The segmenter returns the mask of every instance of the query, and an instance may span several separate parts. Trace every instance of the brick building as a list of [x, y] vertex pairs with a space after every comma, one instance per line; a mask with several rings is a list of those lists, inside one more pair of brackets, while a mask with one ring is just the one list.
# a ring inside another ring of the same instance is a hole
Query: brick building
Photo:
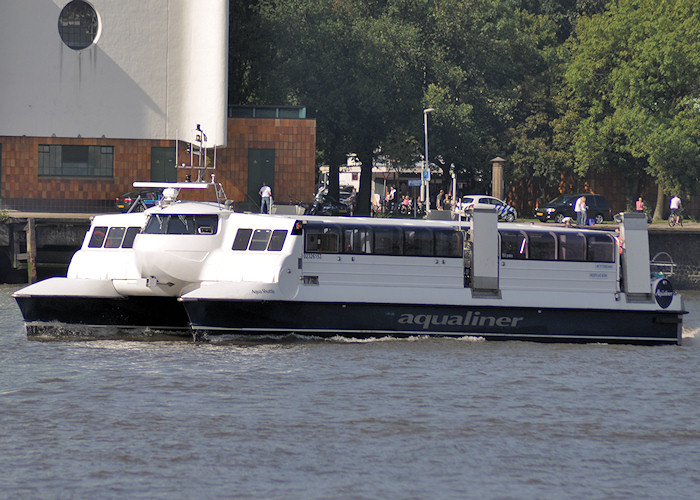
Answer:
[[[176, 147], [176, 140], [7, 136], [0, 136], [0, 208], [30, 211], [97, 212], [114, 210], [116, 197], [131, 190], [133, 181], [184, 181], [187, 174], [195, 178], [197, 174], [188, 168], [175, 169], [175, 154], [179, 154], [178, 165], [191, 164], [190, 145], [182, 139]], [[311, 199], [314, 190], [316, 121], [305, 117], [305, 109], [300, 107], [231, 107], [227, 120], [227, 146], [219, 147], [206, 149], [210, 167], [216, 162], [216, 169], [206, 171], [208, 176], [213, 173], [237, 208], [249, 210], [259, 205], [259, 187], [264, 180], [271, 185], [276, 203]]]

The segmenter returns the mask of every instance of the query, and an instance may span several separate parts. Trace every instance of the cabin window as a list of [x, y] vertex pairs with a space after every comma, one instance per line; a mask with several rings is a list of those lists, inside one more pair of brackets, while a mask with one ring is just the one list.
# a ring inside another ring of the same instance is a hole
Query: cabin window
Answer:
[[105, 226], [99, 226], [94, 228], [88, 244], [88, 248], [101, 248], [104, 244], [104, 248], [132, 248], [136, 235], [141, 232], [141, 227], [115, 227], [109, 228]]
[[144, 232], [148, 234], [163, 234], [192, 235], [196, 234], [201, 235], [211, 235], [216, 234], [218, 227], [218, 217], [215, 215], [163, 215], [157, 214], [150, 216]]
[[313, 225], [309, 225], [306, 230], [305, 245], [305, 252], [310, 253], [338, 253], [339, 251], [340, 230], [335, 227], [328, 227]]
[[165, 233], [166, 224], [167, 216], [155, 215], [151, 215], [148, 220], [147, 224], [144, 230], [144, 233], [149, 234], [160, 234]]
[[432, 231], [428, 228], [406, 228], [404, 231], [404, 255], [421, 256], [430, 256], [434, 255], [433, 242], [433, 236]]
[[283, 247], [286, 238], [287, 232], [286, 230], [273, 230], [267, 250], [270, 251], [281, 251]]
[[527, 259], [527, 238], [524, 232], [517, 231], [500, 231], [501, 243], [501, 259]]
[[344, 235], [344, 253], [361, 254], [372, 254], [372, 233], [369, 228], [355, 227], [349, 227], [344, 229], [343, 233]]
[[107, 232], [108, 227], [104, 226], [96, 226], [93, 230], [88, 246], [90, 248], [101, 248], [105, 239]]
[[461, 258], [463, 251], [463, 235], [461, 231], [449, 229], [439, 229], [423, 227], [403, 227], [386, 225], [374, 227], [335, 225], [329, 226], [313, 223], [304, 224], [305, 244], [305, 251], [309, 253], [336, 253], [386, 255], [431, 256]]
[[254, 231], [248, 228], [239, 228], [237, 232], [231, 249], [241, 251], [249, 250], [258, 251], [266, 250], [271, 251], [281, 251], [286, 240], [287, 230], [281, 230], [259, 229]]
[[233, 245], [232, 250], [246, 250], [252, 234], [252, 229], [238, 229]]
[[585, 261], [586, 259], [585, 253], [586, 249], [586, 237], [581, 233], [567, 233], [558, 235], [559, 242], [558, 247], [558, 260], [575, 261]]
[[129, 227], [126, 231], [125, 237], [122, 243], [122, 248], [133, 248], [134, 241], [136, 236], [141, 232], [141, 227]]
[[434, 230], [435, 248], [435, 256], [442, 257], [452, 257], [461, 258], [463, 255], [463, 236], [462, 232], [453, 230]]
[[195, 228], [191, 216], [179, 215], [172, 215], [168, 217], [166, 233], [169, 234], [176, 234], [180, 235], [187, 234], [195, 234]]
[[587, 249], [587, 260], [595, 262], [615, 262], [615, 246], [613, 238], [607, 234], [592, 234], [587, 237], [588, 242]]
[[536, 260], [556, 260], [556, 240], [553, 233], [529, 232], [527, 233], [528, 245], [528, 258]]
[[397, 227], [390, 227], [379, 227], [374, 229], [374, 254], [391, 255], [403, 255], [403, 232], [401, 228]]
[[108, 232], [106, 240], [104, 244], [104, 248], [120, 248], [122, 243], [125, 232], [125, 227], [111, 227]]
[[195, 228], [196, 234], [205, 235], [215, 235], [218, 231], [218, 216], [214, 215], [199, 215], [194, 216]]
[[615, 262], [615, 241], [609, 234], [559, 233], [548, 233], [536, 231], [529, 232], [521, 231], [500, 231], [501, 243], [501, 259], [561, 260], [570, 261]]
[[250, 243], [249, 250], [253, 250], [257, 251], [266, 250], [269, 242], [271, 233], [272, 231], [268, 229], [257, 229], [253, 234], [252, 238]]

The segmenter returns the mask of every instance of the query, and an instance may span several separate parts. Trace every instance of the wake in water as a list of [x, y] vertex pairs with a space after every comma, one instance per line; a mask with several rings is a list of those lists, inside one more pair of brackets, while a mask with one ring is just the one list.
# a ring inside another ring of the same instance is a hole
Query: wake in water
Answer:
[[56, 322], [47, 323], [33, 322], [25, 325], [27, 337], [32, 340], [48, 341], [55, 340], [127, 340], [160, 341], [165, 340], [180, 341], [184, 340], [192, 341], [192, 335], [183, 335], [182, 332], [145, 328], [111, 327], [96, 327], [88, 325], [68, 325]]

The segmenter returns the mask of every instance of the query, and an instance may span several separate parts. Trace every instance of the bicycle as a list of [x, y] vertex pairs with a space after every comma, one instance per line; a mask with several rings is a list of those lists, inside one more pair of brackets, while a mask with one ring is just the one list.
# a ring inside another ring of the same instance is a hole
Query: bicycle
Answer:
[[679, 225], [681, 228], [683, 225], [683, 220], [682, 215], [680, 211], [679, 211], [675, 213], [671, 213], [668, 219], [668, 223], [670, 227], [675, 227], [673, 226]]

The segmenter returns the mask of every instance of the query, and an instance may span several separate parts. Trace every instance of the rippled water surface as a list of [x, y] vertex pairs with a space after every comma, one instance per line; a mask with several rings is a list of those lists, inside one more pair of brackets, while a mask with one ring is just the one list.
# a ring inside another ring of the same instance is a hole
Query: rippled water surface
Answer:
[[684, 293], [691, 314], [685, 317], [684, 345], [668, 347], [550, 344], [439, 339], [363, 341], [320, 341], [298, 340], [196, 344], [186, 341], [28, 341], [11, 294], [15, 287], [0, 287], [0, 498], [416, 498], [552, 498], [696, 498], [700, 487], [700, 339], [700, 293]]

